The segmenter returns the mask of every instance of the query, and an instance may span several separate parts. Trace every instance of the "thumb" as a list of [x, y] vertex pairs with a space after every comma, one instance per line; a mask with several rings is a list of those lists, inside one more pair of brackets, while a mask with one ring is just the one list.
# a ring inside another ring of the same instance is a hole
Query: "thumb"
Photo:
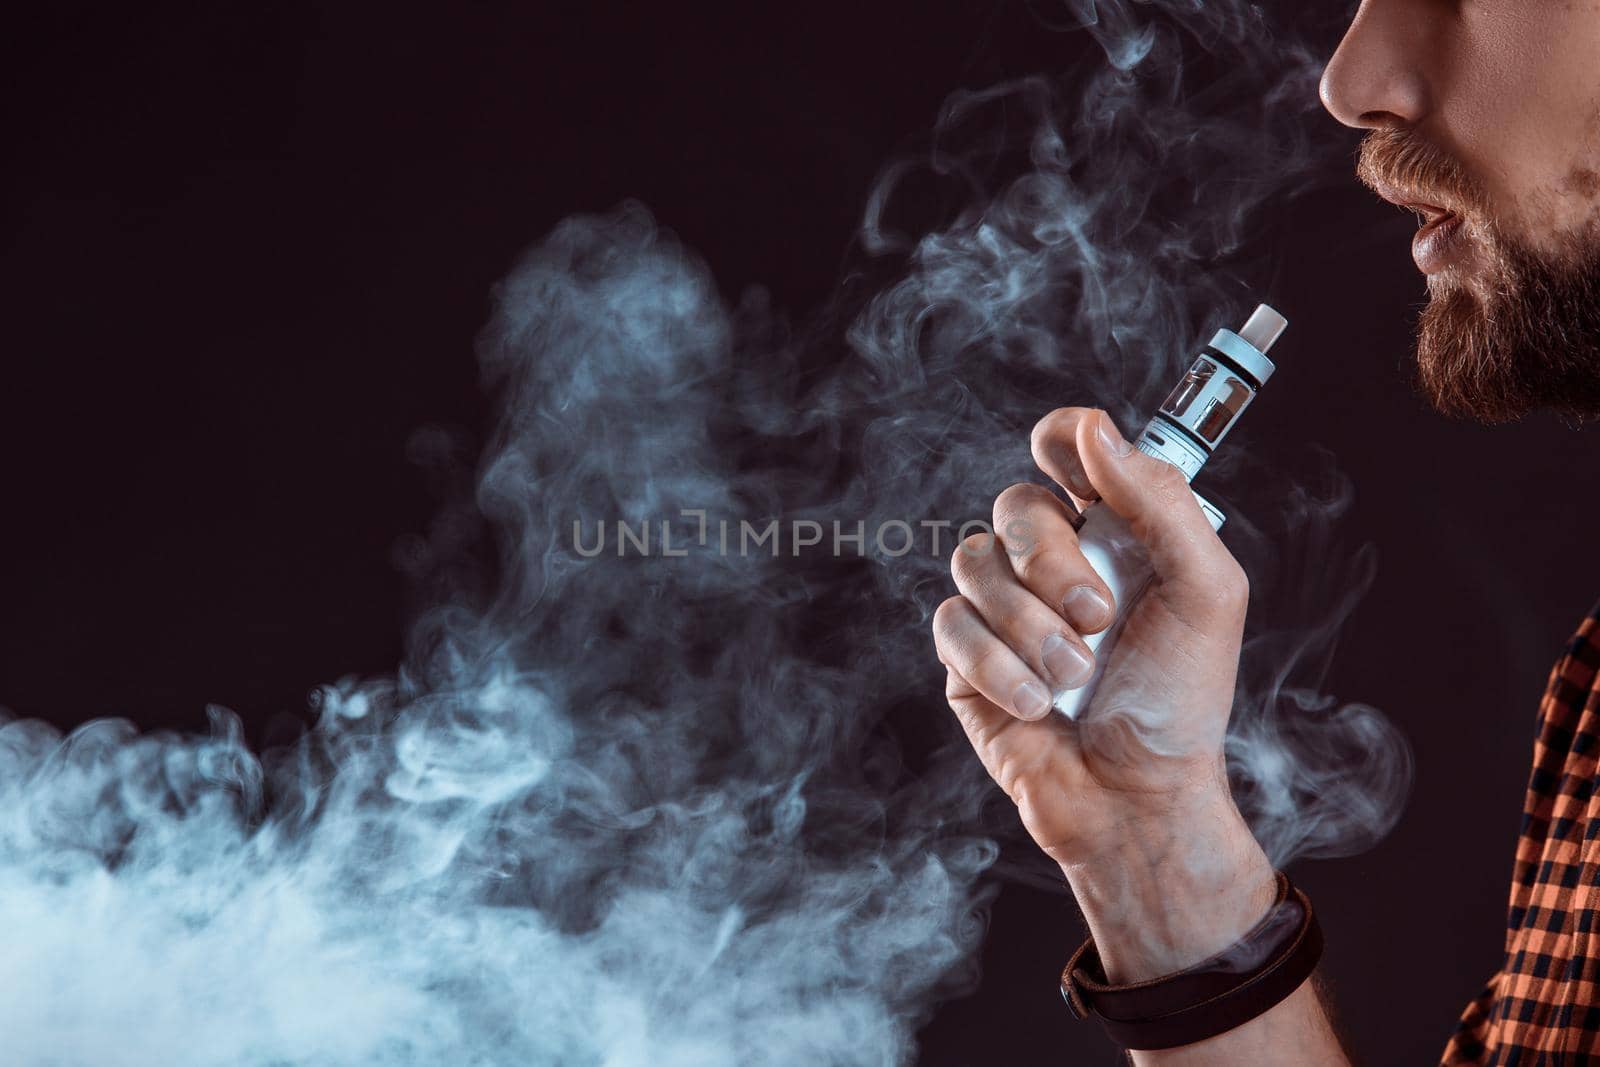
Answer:
[[1221, 595], [1244, 586], [1243, 572], [1216, 535], [1180, 471], [1175, 466], [1139, 451], [1123, 437], [1106, 411], [1098, 411], [1078, 422], [1075, 444], [1084, 470], [1106, 506], [1123, 518], [1148, 554], [1167, 601], [1188, 618], [1197, 619], [1214, 607]]

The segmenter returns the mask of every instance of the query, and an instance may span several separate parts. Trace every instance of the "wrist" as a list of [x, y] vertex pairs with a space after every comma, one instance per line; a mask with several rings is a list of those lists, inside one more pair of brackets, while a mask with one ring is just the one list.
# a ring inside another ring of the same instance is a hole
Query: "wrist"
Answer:
[[1182, 971], [1219, 953], [1242, 938], [1272, 907], [1276, 886], [1274, 870], [1226, 792], [1220, 792], [1160, 819], [1128, 822], [1112, 848], [1061, 865], [1088, 924], [1108, 979], [1114, 983], [1140, 982]]

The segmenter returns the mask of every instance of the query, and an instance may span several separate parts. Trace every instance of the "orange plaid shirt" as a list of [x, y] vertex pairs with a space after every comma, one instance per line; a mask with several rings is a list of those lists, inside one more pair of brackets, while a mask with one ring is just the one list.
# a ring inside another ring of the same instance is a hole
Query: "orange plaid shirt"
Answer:
[[1504, 963], [1482, 993], [1467, 1007], [1444, 1053], [1444, 1066], [1539, 1067], [1600, 1063], [1600, 937], [1596, 931], [1600, 907], [1600, 802], [1595, 789], [1600, 742], [1600, 610], [1598, 606], [1582, 623], [1555, 667], [1539, 710], [1533, 766], [1514, 865]]

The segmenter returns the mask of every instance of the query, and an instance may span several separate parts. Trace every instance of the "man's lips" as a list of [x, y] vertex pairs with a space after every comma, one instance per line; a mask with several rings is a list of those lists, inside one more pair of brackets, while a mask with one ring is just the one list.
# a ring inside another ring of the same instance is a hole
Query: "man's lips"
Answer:
[[1440, 273], [1459, 259], [1465, 242], [1461, 219], [1453, 213], [1447, 213], [1441, 217], [1425, 221], [1413, 239], [1413, 258], [1419, 270], [1428, 276]]
[[1448, 207], [1428, 202], [1409, 192], [1378, 182], [1373, 187], [1380, 197], [1417, 214], [1419, 229], [1413, 241], [1413, 258], [1419, 270], [1428, 275], [1440, 273], [1456, 262], [1464, 251], [1465, 238], [1462, 229], [1462, 218]]

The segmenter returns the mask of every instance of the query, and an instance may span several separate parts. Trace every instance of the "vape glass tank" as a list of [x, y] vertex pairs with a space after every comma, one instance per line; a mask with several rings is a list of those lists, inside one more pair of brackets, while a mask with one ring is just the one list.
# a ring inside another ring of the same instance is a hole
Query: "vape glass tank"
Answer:
[[1249, 403], [1275, 370], [1266, 354], [1288, 325], [1285, 319], [1271, 308], [1261, 304], [1240, 331], [1220, 330], [1195, 360], [1136, 442], [1140, 450], [1175, 465], [1191, 480], [1242, 415]]

